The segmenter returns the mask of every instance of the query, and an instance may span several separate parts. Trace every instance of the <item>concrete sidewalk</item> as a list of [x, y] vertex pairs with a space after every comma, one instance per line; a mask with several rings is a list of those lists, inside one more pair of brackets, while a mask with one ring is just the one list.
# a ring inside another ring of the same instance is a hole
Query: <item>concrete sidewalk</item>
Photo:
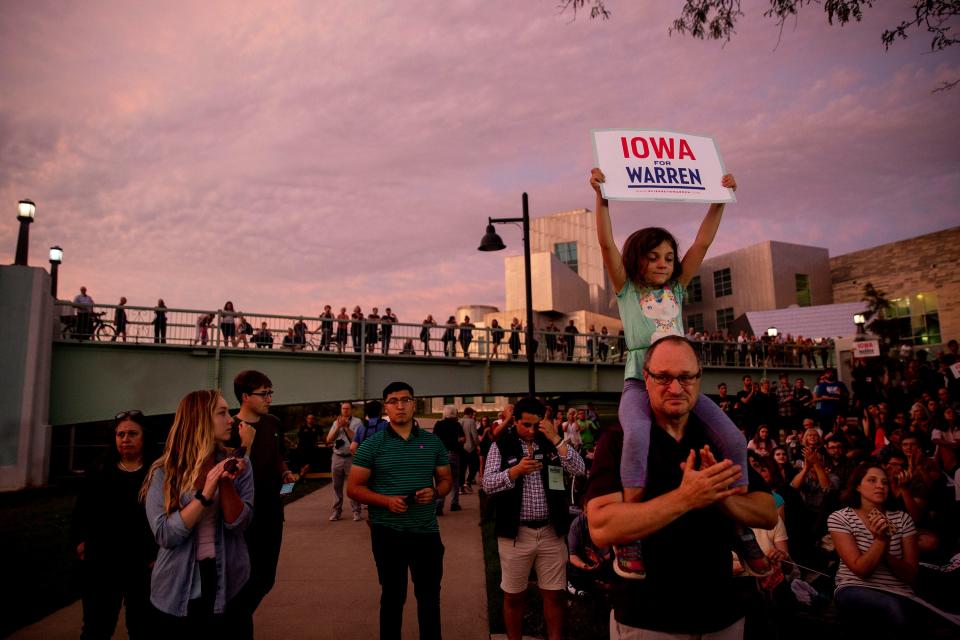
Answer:
[[[329, 522], [330, 508], [334, 499], [332, 485], [328, 485], [287, 506], [284, 538], [276, 585], [255, 614], [255, 635], [258, 640], [275, 640], [293, 638], [329, 638], [366, 640], [378, 637], [379, 595], [380, 591], [370, 545], [369, 530], [365, 522], [353, 522], [348, 509], [342, 521]], [[487, 602], [477, 494], [461, 495], [462, 511], [440, 517], [441, 535], [446, 549], [441, 597], [442, 625], [445, 636], [462, 640], [488, 640]], [[17, 640], [41, 640], [79, 637], [82, 613], [79, 601], [10, 636]], [[403, 639], [418, 639], [415, 599], [411, 582], [404, 614]], [[115, 638], [126, 638], [122, 614]]]

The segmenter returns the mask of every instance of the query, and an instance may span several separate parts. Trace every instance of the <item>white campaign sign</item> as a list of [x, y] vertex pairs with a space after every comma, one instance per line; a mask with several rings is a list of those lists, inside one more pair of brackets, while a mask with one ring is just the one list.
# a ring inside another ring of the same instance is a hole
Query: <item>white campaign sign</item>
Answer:
[[858, 341], [853, 343], [854, 349], [854, 357], [858, 358], [875, 357], [880, 355], [879, 340], [866, 340], [864, 341]]
[[721, 186], [724, 169], [715, 140], [711, 137], [665, 131], [648, 130], [592, 129], [596, 165], [604, 172], [606, 181], [601, 188], [605, 198], [615, 200], [673, 201], [723, 203], [736, 201], [733, 191]]

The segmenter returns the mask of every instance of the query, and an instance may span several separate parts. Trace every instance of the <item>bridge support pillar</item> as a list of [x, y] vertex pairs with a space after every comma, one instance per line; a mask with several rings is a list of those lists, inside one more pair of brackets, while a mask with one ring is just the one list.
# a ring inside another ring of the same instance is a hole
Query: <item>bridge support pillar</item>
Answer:
[[11, 265], [0, 267], [0, 358], [4, 370], [0, 378], [0, 490], [8, 491], [47, 484], [50, 456], [49, 396], [50, 392], [52, 339], [52, 299], [50, 291], [50, 277], [43, 268]]

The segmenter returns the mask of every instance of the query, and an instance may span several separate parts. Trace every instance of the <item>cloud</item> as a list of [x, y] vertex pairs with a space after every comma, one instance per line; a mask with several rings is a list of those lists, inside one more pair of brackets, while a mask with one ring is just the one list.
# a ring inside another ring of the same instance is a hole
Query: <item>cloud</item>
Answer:
[[[404, 321], [449, 314], [460, 304], [503, 304], [503, 256], [519, 254], [519, 236], [504, 228], [508, 251], [491, 255], [475, 251], [488, 216], [519, 216], [521, 192], [529, 192], [533, 216], [593, 205], [586, 178], [593, 160], [589, 129], [614, 126], [675, 129], [714, 134], [741, 187], [736, 205], [729, 207], [712, 255], [771, 238], [827, 246], [835, 254], [955, 225], [960, 183], [958, 92], [930, 94], [937, 83], [960, 75], [957, 52], [929, 56], [919, 36], [883, 52], [878, 33], [898, 21], [898, 8], [873, 8], [862, 23], [832, 29], [813, 5], [782, 33], [753, 13], [728, 45], [666, 35], [673, 9], [660, 5], [620, 6], [608, 22], [558, 15], [550, 2], [513, 4], [457, 2], [396, 4], [283, 2], [247, 5], [222, 2], [140, 5], [94, 2], [78, 6], [49, 1], [12, 5], [0, 21], [0, 158], [0, 204], [29, 196], [38, 202], [31, 263], [44, 266], [47, 245], [65, 246], [60, 288], [65, 296], [85, 283], [98, 301], [152, 304], [158, 296], [174, 307], [210, 308], [232, 298], [239, 308], [272, 313], [316, 313], [324, 304], [392, 307]], [[642, 224], [668, 224], [688, 247], [704, 210], [701, 206], [614, 203], [614, 224], [619, 238]], [[0, 229], [0, 260], [12, 257], [17, 229], [12, 215]]]

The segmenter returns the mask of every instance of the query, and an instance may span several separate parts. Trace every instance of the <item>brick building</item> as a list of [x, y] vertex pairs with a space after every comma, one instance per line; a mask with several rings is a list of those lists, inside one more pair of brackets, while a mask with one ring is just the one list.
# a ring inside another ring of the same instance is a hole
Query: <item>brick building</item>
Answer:
[[893, 314], [898, 320], [901, 340], [918, 344], [934, 344], [960, 338], [960, 226], [830, 258], [830, 267], [834, 302], [838, 303], [858, 301], [862, 298], [864, 285], [869, 282], [894, 302]]

